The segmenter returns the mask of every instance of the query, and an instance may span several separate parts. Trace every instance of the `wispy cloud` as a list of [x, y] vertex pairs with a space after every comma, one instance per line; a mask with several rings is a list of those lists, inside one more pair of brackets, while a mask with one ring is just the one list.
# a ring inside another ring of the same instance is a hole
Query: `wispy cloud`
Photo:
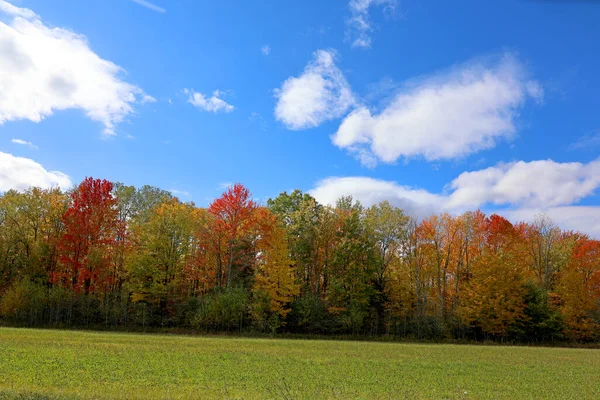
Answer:
[[569, 150], [575, 150], [588, 149], [598, 147], [600, 147], [600, 130], [595, 132], [595, 133], [583, 136], [569, 146]]
[[264, 45], [261, 49], [262, 54], [266, 56], [268, 56], [270, 54], [271, 50], [270, 46], [268, 45]]
[[348, 29], [347, 35], [352, 41], [352, 47], [365, 48], [371, 47], [371, 38], [369, 33], [373, 30], [372, 23], [369, 14], [369, 8], [372, 6], [382, 6], [389, 11], [393, 11], [397, 5], [397, 0], [350, 0], [349, 7], [352, 15], [347, 21]]
[[37, 149], [38, 147], [31, 142], [16, 138], [14, 138], [10, 141], [13, 143], [30, 147], [30, 148]]
[[151, 10], [161, 13], [165, 13], [166, 11], [167, 10], [147, 1], [143, 0], [132, 0], [133, 2], [138, 4]]
[[260, 126], [262, 130], [267, 130], [266, 129], [268, 125], [265, 119], [260, 113], [256, 112], [252, 112], [249, 117], [249, 120], [254, 123], [259, 125]]
[[232, 182], [223, 182], [219, 184], [217, 190], [225, 190], [234, 185], [233, 184]]

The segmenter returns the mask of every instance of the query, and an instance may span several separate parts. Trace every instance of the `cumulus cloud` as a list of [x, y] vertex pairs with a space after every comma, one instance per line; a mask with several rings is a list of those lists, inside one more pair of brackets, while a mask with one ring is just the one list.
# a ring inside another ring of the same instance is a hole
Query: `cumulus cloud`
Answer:
[[371, 6], [382, 6], [388, 10], [394, 10], [397, 5], [397, 0], [351, 0], [349, 3], [349, 8], [352, 16], [347, 20], [348, 30], [347, 35], [352, 39], [352, 47], [365, 48], [369, 48], [371, 45], [371, 40], [370, 33], [373, 29], [371, 20], [369, 14], [369, 10]]
[[600, 239], [600, 206], [559, 206], [561, 207], [537, 208], [523, 208], [514, 210], [500, 211], [499, 214], [503, 214], [507, 218], [513, 221], [521, 221], [532, 222], [535, 216], [542, 213], [546, 214], [559, 226], [563, 229], [576, 231], [588, 234], [594, 238]]
[[458, 176], [449, 186], [453, 191], [447, 202], [450, 207], [476, 207], [488, 203], [499, 205], [505, 204], [520, 205], [528, 207], [548, 207], [571, 204], [591, 195], [600, 185], [600, 159], [586, 164], [577, 162], [567, 163], [558, 163], [551, 160], [540, 160], [529, 162], [520, 161], [496, 166], [473, 172], [465, 172]]
[[12, 143], [26, 146], [35, 149], [39, 148], [31, 142], [16, 138], [13, 138], [11, 141]]
[[276, 119], [285, 124], [288, 129], [298, 130], [316, 127], [325, 121], [341, 117], [354, 103], [354, 98], [351, 90], [343, 74], [335, 64], [335, 52], [327, 50], [319, 50], [314, 53], [314, 59], [307, 65], [303, 73], [298, 77], [290, 77], [282, 84], [281, 88], [274, 91], [277, 101], [275, 112]]
[[48, 188], [58, 186], [64, 189], [70, 187], [72, 183], [68, 175], [58, 171], [48, 171], [40, 164], [28, 158], [17, 157], [7, 153], [0, 152], [0, 192], [4, 192], [12, 189], [22, 191], [32, 187]]
[[422, 157], [430, 161], [457, 158], [493, 147], [499, 139], [509, 138], [516, 133], [516, 119], [526, 100], [532, 98], [540, 102], [544, 91], [537, 82], [528, 80], [523, 66], [513, 55], [506, 54], [496, 61], [474, 61], [445, 73], [435, 75], [419, 82], [407, 82], [394, 97], [390, 104], [379, 113], [375, 113], [363, 106], [357, 108], [345, 118], [332, 138], [334, 144], [353, 153], [363, 154], [368, 151], [378, 160], [385, 163], [394, 163], [400, 158]]
[[445, 198], [422, 189], [417, 189], [401, 185], [395, 182], [388, 181], [365, 177], [331, 177], [317, 183], [316, 187], [308, 192], [320, 203], [334, 205], [341, 196], [351, 196], [367, 207], [383, 201], [388, 201], [392, 204], [403, 209], [409, 214], [418, 217], [423, 217], [438, 212], [444, 205]]
[[216, 113], [220, 112], [224, 112], [228, 113], [234, 111], [234, 106], [228, 103], [221, 98], [224, 93], [218, 90], [213, 91], [212, 96], [208, 97], [207, 95], [187, 89], [184, 89], [184, 93], [189, 95], [188, 102], [196, 107], [205, 111]]
[[133, 105], [144, 98], [145, 94], [141, 89], [124, 81], [119, 77], [123, 72], [122, 68], [109, 61], [102, 59], [90, 49], [86, 37], [66, 29], [48, 26], [31, 10], [17, 7], [4, 1], [0, 0], [0, 125], [6, 122], [25, 119], [38, 122], [51, 115], [57, 110], [82, 109], [89, 118], [104, 124], [104, 134], [115, 135], [115, 126], [133, 112]]
[[463, 173], [437, 194], [423, 189], [404, 186], [395, 182], [363, 177], [331, 177], [318, 182], [310, 192], [319, 202], [333, 205], [339, 197], [349, 195], [358, 200], [365, 206], [371, 206], [385, 200], [405, 210], [407, 214], [420, 218], [434, 213], [445, 212], [456, 214], [469, 210], [482, 208], [491, 212], [496, 211], [514, 220], [532, 220], [536, 214], [545, 212], [565, 229], [574, 229], [600, 237], [600, 207], [574, 205], [579, 201], [594, 194], [600, 186], [600, 159], [586, 164], [578, 163], [559, 163], [549, 160], [503, 164], [477, 171]]

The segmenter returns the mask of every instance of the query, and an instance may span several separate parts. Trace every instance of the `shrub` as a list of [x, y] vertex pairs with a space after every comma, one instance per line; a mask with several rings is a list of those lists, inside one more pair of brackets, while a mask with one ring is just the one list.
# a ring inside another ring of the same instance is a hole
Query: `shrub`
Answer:
[[198, 311], [196, 315], [195, 322], [196, 327], [208, 330], [225, 330], [229, 331], [242, 329], [245, 321], [247, 319], [250, 302], [249, 296], [243, 287], [234, 287], [214, 292], [214, 293], [205, 296], [201, 299]]

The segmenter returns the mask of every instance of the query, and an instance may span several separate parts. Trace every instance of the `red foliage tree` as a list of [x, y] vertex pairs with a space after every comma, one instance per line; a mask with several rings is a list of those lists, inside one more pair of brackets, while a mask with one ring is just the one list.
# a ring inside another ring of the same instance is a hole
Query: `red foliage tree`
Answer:
[[[232, 273], [232, 269], [235, 258], [235, 247], [238, 243], [241, 237], [251, 229], [254, 221], [254, 212], [256, 209], [256, 203], [252, 201], [250, 191], [240, 184], [236, 184], [231, 187], [210, 205], [209, 212], [215, 216], [215, 234], [224, 236], [226, 240], [228, 248], [228, 255], [226, 285], [228, 288], [231, 283]], [[221, 269], [218, 273], [219, 284], [221, 284], [223, 272]]]
[[63, 216], [64, 232], [59, 245], [60, 257], [59, 256], [60, 268], [51, 278], [54, 283], [60, 283], [79, 293], [95, 293], [105, 291], [109, 286], [114, 277], [110, 270], [111, 257], [115, 249], [120, 243], [125, 231], [123, 222], [118, 219], [117, 199], [112, 194], [113, 184], [106, 180], [86, 178], [71, 195], [71, 203]]
[[487, 247], [491, 253], [496, 254], [502, 252], [516, 252], [515, 246], [517, 246], [522, 234], [522, 227], [516, 227], [505, 218], [496, 214], [493, 214], [485, 219], [486, 241]]

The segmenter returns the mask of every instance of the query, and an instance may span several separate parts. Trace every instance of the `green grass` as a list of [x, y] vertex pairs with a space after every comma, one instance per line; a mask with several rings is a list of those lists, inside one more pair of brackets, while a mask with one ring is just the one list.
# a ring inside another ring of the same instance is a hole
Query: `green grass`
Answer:
[[528, 399], [532, 398], [573, 399], [600, 399], [600, 351], [588, 349], [412, 344], [308, 340], [291, 340], [201, 337], [0, 328], [0, 398], [36, 399], [79, 398], [203, 398], [275, 398], [288, 399], [311, 398], [364, 398], [407, 399], [427, 398], [472, 399]]

